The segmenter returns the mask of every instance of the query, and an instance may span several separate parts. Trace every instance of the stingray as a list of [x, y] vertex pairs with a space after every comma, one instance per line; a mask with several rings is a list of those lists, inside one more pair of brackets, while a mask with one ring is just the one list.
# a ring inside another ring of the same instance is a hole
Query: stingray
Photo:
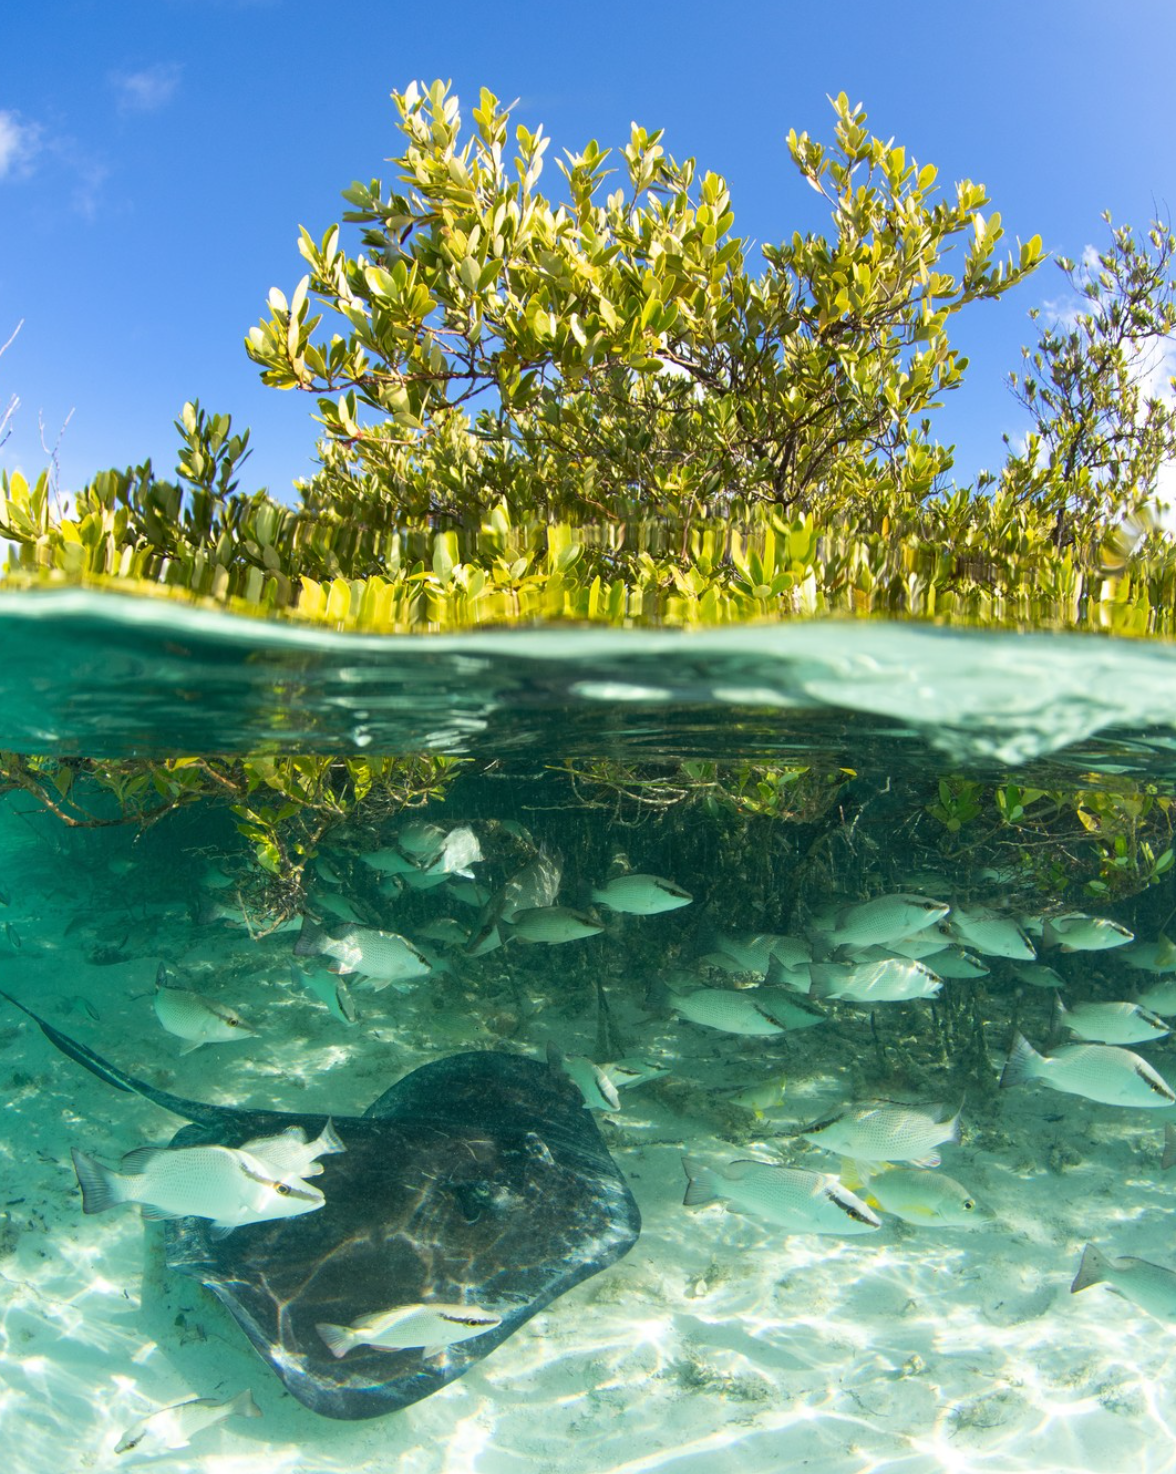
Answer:
[[[165, 1264], [212, 1290], [294, 1397], [317, 1414], [340, 1419], [363, 1419], [397, 1411], [457, 1379], [562, 1293], [617, 1261], [633, 1246], [641, 1229], [638, 1208], [575, 1084], [543, 1063], [499, 1051], [454, 1054], [417, 1068], [381, 1095], [361, 1117], [330, 1116], [347, 1151], [320, 1159], [325, 1207], [298, 1217], [246, 1225], [216, 1239], [207, 1220], [188, 1216], [164, 1223]], [[139, 1095], [190, 1122], [173, 1137], [172, 1146], [218, 1144], [232, 1147], [297, 1126], [317, 1138], [327, 1115], [234, 1108], [185, 1100], [130, 1076], [10, 998], [61, 1052], [113, 1087]], [[426, 1357], [422, 1349], [390, 1350], [361, 1346], [336, 1360], [315, 1328], [319, 1321], [343, 1325], [392, 1306], [430, 1301], [474, 1304], [503, 1317], [497, 1327]]]

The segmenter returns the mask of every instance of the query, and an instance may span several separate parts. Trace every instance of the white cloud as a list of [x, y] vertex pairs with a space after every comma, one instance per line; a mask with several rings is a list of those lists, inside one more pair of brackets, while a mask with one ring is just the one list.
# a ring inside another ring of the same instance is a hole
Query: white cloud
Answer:
[[22, 122], [18, 113], [10, 110], [0, 110], [0, 178], [20, 178], [31, 172], [33, 158], [40, 146], [41, 130], [39, 124]]
[[121, 113], [145, 113], [157, 111], [171, 99], [179, 84], [181, 68], [176, 64], [162, 63], [134, 72], [111, 74], [110, 81], [118, 95], [118, 108]]

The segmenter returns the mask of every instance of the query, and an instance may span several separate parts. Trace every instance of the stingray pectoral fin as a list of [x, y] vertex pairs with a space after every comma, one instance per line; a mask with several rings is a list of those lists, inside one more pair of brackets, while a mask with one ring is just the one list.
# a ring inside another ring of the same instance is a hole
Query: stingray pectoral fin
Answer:
[[220, 1107], [184, 1099], [156, 1088], [123, 1072], [93, 1051], [59, 1031], [9, 994], [0, 990], [0, 996], [22, 1011], [34, 1021], [48, 1040], [62, 1053], [114, 1088], [139, 1095], [183, 1118], [207, 1126], [222, 1125], [226, 1119], [233, 1119], [233, 1114]]

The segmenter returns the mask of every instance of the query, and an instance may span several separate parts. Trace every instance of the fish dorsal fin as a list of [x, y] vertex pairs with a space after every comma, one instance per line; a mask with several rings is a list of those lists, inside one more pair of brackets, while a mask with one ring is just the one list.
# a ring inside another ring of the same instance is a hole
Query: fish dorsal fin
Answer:
[[236, 1119], [236, 1113], [217, 1106], [177, 1097], [123, 1072], [93, 1051], [63, 1034], [9, 994], [0, 991], [1, 996], [32, 1018], [47, 1038], [61, 1052], [114, 1088], [139, 1095], [185, 1119], [205, 1126], [216, 1126]]

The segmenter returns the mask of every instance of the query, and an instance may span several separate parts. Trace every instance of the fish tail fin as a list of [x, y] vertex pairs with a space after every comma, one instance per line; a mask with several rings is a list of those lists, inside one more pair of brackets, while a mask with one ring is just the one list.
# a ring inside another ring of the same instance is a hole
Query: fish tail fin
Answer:
[[321, 950], [321, 942], [325, 933], [325, 928], [308, 916], [304, 916], [297, 940], [294, 946], [294, 956], [310, 956], [319, 954]]
[[87, 1214], [100, 1213], [125, 1200], [118, 1190], [117, 1175], [78, 1149], [71, 1147], [71, 1154], [83, 1201], [83, 1212]]
[[1071, 1287], [1071, 1293], [1077, 1293], [1090, 1286], [1107, 1280], [1110, 1266], [1104, 1255], [1091, 1243], [1084, 1248], [1078, 1271]]
[[319, 1139], [322, 1144], [322, 1154], [343, 1153], [347, 1150], [334, 1125], [333, 1119], [328, 1117]]
[[1002, 1072], [999, 1084], [1002, 1089], [1016, 1086], [1037, 1077], [1042, 1057], [1018, 1031], [1014, 1036], [1008, 1059]]
[[1170, 1123], [1165, 1123], [1164, 1131], [1163, 1150], [1161, 1165], [1162, 1170], [1167, 1171], [1176, 1165], [1176, 1128]]
[[317, 1323], [316, 1328], [321, 1338], [333, 1356], [341, 1359], [354, 1346], [353, 1333], [350, 1327], [342, 1326], [329, 1323]]
[[715, 1190], [713, 1173], [694, 1159], [684, 1155], [681, 1159], [683, 1168], [687, 1178], [687, 1185], [683, 1200], [683, 1206], [700, 1206], [718, 1201], [719, 1195]]
[[263, 1415], [262, 1410], [257, 1404], [250, 1389], [246, 1388], [233, 1399], [231, 1406], [231, 1414], [238, 1416], [250, 1418], [257, 1418]]

